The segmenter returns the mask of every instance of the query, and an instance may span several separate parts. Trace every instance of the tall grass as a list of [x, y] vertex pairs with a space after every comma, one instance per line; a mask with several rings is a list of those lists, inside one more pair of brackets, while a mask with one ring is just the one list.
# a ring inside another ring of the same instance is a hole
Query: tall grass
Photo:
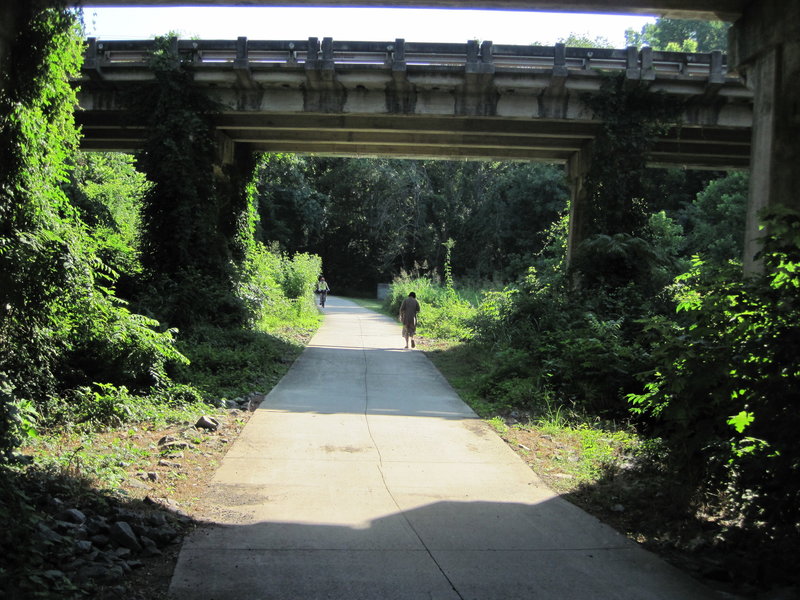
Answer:
[[251, 250], [240, 272], [237, 294], [246, 307], [249, 317], [248, 328], [224, 328], [212, 326], [199, 326], [178, 340], [179, 347], [190, 360], [190, 364], [174, 369], [177, 379], [198, 389], [206, 399], [217, 400], [221, 397], [243, 396], [252, 391], [267, 391], [281, 378], [319, 324], [320, 316], [315, 306], [313, 289], [321, 267], [321, 260], [317, 255], [303, 254], [290, 255], [257, 243]]
[[418, 321], [418, 331], [420, 335], [449, 340], [469, 340], [473, 334], [470, 322], [477, 312], [476, 305], [465, 298], [475, 298], [480, 294], [474, 290], [462, 291], [450, 286], [443, 286], [428, 277], [414, 277], [403, 273], [393, 281], [384, 303], [384, 309], [391, 314], [398, 314], [400, 305], [410, 292], [414, 292], [421, 306]]

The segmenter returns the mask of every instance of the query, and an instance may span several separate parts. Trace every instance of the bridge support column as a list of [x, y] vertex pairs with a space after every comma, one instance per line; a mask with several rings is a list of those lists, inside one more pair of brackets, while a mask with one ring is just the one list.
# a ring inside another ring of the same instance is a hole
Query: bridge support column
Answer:
[[589, 199], [585, 179], [591, 166], [592, 145], [590, 142], [569, 159], [566, 166], [566, 173], [570, 190], [570, 204], [569, 225], [566, 254], [566, 262], [567, 268], [571, 267], [576, 255], [577, 249], [586, 236], [587, 227], [586, 220]]
[[236, 144], [230, 137], [216, 130], [215, 135], [215, 140], [217, 149], [216, 156], [216, 163], [214, 167], [217, 175], [221, 174], [225, 168], [234, 163], [236, 156]]
[[750, 4], [732, 30], [730, 48], [731, 63], [745, 76], [747, 84], [755, 91], [751, 159], [751, 175], [744, 255], [743, 259], [745, 272], [757, 272], [761, 267], [754, 257], [760, 248], [758, 212], [764, 207], [783, 204], [800, 210], [800, 84], [800, 0], [756, 0]]
[[237, 143], [218, 130], [215, 135], [217, 148], [216, 160], [213, 168], [217, 191], [217, 200], [219, 204], [219, 230], [225, 239], [234, 261], [238, 262], [244, 258], [243, 249], [240, 245], [241, 228], [249, 211], [246, 185], [252, 179], [257, 157], [247, 144]]

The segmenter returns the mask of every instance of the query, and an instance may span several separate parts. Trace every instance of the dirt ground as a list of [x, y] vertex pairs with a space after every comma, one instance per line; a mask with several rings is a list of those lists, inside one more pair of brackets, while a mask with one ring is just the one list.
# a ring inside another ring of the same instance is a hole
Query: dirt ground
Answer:
[[[258, 403], [251, 403], [251, 410], [230, 410], [216, 412], [210, 415], [220, 423], [217, 431], [208, 431], [186, 423], [166, 428], [132, 433], [127, 437], [139, 447], [150, 451], [146, 462], [139, 461], [128, 473], [121, 487], [128, 498], [158, 505], [168, 510], [188, 515], [189, 519], [185, 520], [181, 538], [190, 533], [194, 528], [213, 526], [214, 507], [204, 501], [205, 491], [226, 452], [249, 420]], [[129, 594], [125, 600], [167, 600], [170, 583], [180, 549], [180, 537], [177, 542], [161, 550], [163, 555], [141, 559], [143, 566], [131, 573], [125, 584]], [[189, 445], [181, 449], [182, 441]]]

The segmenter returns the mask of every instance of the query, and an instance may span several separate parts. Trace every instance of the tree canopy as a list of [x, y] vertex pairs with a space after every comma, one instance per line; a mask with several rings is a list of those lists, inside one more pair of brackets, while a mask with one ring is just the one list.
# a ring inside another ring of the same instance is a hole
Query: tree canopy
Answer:
[[315, 158], [290, 155], [264, 155], [256, 171], [256, 203], [260, 217], [259, 235], [265, 243], [277, 242], [287, 249], [321, 254], [328, 275], [338, 290], [372, 290], [378, 281], [388, 281], [401, 270], [418, 270], [442, 273], [445, 255], [442, 244], [454, 239], [452, 265], [455, 275], [486, 279], [513, 279], [525, 271], [525, 263], [543, 246], [543, 231], [565, 208], [567, 199], [562, 168], [541, 164]]
[[654, 23], [646, 24], [639, 33], [630, 28], [625, 32], [626, 42], [629, 46], [649, 46], [655, 50], [683, 52], [696, 52], [707, 53], [717, 50], [727, 52], [727, 36], [730, 24], [718, 21], [691, 20], [660, 18]]

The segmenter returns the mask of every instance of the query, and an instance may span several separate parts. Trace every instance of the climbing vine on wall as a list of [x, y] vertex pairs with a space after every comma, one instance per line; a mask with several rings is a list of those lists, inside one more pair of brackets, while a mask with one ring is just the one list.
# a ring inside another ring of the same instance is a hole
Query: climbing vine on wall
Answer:
[[645, 202], [643, 195], [647, 154], [653, 147], [656, 139], [676, 123], [682, 108], [679, 103], [663, 94], [652, 92], [639, 85], [631, 85], [624, 75], [607, 78], [598, 93], [587, 95], [586, 100], [598, 119], [603, 123], [601, 132], [594, 141], [591, 166], [586, 184], [590, 190], [590, 232], [611, 235], [618, 233], [639, 235], [647, 217]]
[[[80, 235], [75, 226], [75, 213], [59, 185], [66, 177], [65, 162], [77, 146], [78, 136], [71, 117], [76, 95], [67, 78], [79, 68], [81, 45], [74, 16], [66, 10], [43, 9], [40, 2], [32, 2], [20, 10], [19, 21], [22, 26], [8, 50], [1, 72], [6, 75], [0, 94], [0, 347], [0, 382], [4, 381], [6, 394], [13, 390], [27, 398], [45, 396], [55, 389], [55, 369], [66, 350], [65, 341], [72, 319], [65, 319], [75, 298], [74, 286], [84, 284], [91, 271], [79, 242]], [[21, 413], [14, 405], [13, 396], [5, 395], [0, 405], [0, 441], [5, 451], [13, 447]]]
[[21, 432], [32, 431], [36, 422], [51, 423], [80, 386], [98, 383], [144, 389], [166, 382], [165, 362], [183, 358], [174, 350], [172, 332], [156, 332], [157, 321], [130, 312], [112, 290], [113, 274], [100, 258], [90, 232], [64, 190], [80, 136], [72, 120], [77, 94], [71, 82], [80, 69], [83, 41], [76, 13], [39, 2], [25, 5], [18, 14], [18, 34], [7, 52], [0, 108], [0, 320], [0, 459], [9, 458]]
[[147, 137], [137, 163], [154, 185], [144, 199], [143, 215], [142, 258], [152, 290], [145, 302], [148, 309], [171, 323], [186, 325], [202, 321], [221, 322], [240, 321], [243, 317], [242, 309], [234, 294], [235, 263], [242, 259], [250, 230], [248, 204], [244, 188], [254, 164], [250, 157], [240, 155], [234, 165], [221, 167], [213, 123], [219, 107], [193, 84], [192, 75], [178, 51], [176, 37], [167, 36], [157, 39], [150, 65], [155, 75], [153, 82], [130, 91], [127, 97], [136, 121], [146, 127]]
[[633, 282], [645, 291], [656, 254], [644, 238], [649, 212], [645, 196], [647, 155], [659, 137], [678, 121], [682, 108], [680, 104], [660, 93], [651, 92], [644, 87], [631, 82], [623, 75], [607, 78], [598, 93], [586, 95], [585, 100], [603, 125], [592, 146], [591, 165], [585, 181], [588, 192], [585, 221], [584, 240], [578, 249], [574, 266], [582, 275], [584, 284], [591, 286], [602, 285], [619, 288]]

